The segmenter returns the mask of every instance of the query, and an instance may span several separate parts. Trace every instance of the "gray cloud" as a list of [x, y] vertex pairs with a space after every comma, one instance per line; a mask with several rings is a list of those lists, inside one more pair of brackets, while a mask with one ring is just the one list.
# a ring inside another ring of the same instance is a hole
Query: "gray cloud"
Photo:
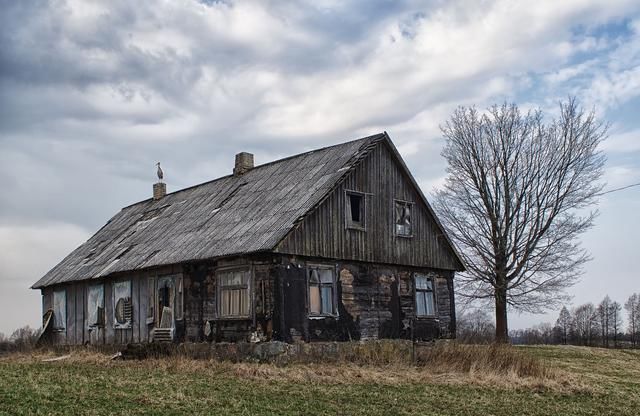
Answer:
[[[442, 144], [438, 127], [458, 104], [483, 106], [506, 99], [551, 108], [569, 93], [577, 94], [616, 124], [610, 154], [611, 172], [635, 172], [639, 167], [633, 132], [640, 128], [636, 117], [640, 60], [640, 6], [633, 1], [595, 2], [540, 2], [515, 5], [511, 2], [365, 1], [346, 3], [331, 0], [286, 2], [185, 0], [162, 2], [33, 0], [23, 2], [1, 1], [0, 30], [0, 171], [4, 192], [0, 193], [0, 229], [11, 247], [29, 247], [32, 241], [22, 235], [44, 235], [33, 248], [0, 260], [0, 288], [13, 297], [31, 296], [25, 289], [69, 250], [98, 228], [121, 207], [150, 196], [156, 160], [162, 162], [170, 189], [175, 190], [231, 172], [233, 154], [242, 149], [256, 153], [257, 163], [387, 129], [426, 191], [440, 182], [446, 171], [439, 153]], [[20, 274], [21, 288], [12, 277], [24, 262], [34, 265]], [[35, 254], [53, 247], [65, 248], [45, 257]], [[625, 31], [610, 34], [605, 28], [613, 22]], [[9, 323], [0, 323], [0, 331], [9, 331]], [[616, 148], [630, 149], [625, 158]]]

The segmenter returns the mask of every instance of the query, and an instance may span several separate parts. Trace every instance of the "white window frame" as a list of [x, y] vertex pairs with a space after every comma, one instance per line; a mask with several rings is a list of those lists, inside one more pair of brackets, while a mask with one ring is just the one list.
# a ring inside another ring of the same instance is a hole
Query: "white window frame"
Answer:
[[[305, 270], [306, 270], [307, 296], [307, 310], [309, 318], [315, 318], [338, 317], [337, 283], [337, 271], [335, 266], [323, 264], [308, 264]], [[322, 287], [327, 285], [327, 283], [323, 283], [319, 280], [317, 285], [318, 287], [320, 303], [320, 313], [315, 313], [311, 311], [311, 284], [310, 282], [312, 270], [330, 270], [332, 275], [331, 290], [331, 301], [332, 311], [329, 313], [322, 312]]]
[[[414, 273], [413, 277], [414, 289], [414, 302], [415, 314], [416, 318], [432, 318], [436, 317], [438, 312], [436, 290], [436, 277], [430, 274]], [[431, 314], [426, 313], [426, 298], [425, 301], [425, 314], [418, 314], [418, 295], [423, 294], [431, 294], [433, 309], [433, 313]], [[427, 279], [428, 282], [431, 282], [431, 289], [418, 289], [418, 283], [417, 281], [419, 277], [423, 277]]]

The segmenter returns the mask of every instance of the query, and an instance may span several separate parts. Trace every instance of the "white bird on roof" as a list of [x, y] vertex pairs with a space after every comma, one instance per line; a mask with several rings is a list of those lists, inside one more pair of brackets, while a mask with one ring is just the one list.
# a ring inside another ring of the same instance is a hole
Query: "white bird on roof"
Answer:
[[157, 162], [157, 175], [159, 180], [162, 181], [163, 179], [163, 171], [160, 166], [160, 162]]

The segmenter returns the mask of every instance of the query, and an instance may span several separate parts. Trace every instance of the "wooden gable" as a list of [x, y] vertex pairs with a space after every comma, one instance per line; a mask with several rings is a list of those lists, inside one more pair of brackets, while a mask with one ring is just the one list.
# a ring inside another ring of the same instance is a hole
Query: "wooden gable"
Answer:
[[[387, 138], [378, 142], [369, 152], [344, 178], [325, 199], [303, 217], [292, 231], [277, 245], [275, 252], [307, 256], [404, 265], [451, 270], [464, 270], [463, 265], [449, 240], [391, 141]], [[398, 235], [396, 227], [396, 201], [405, 201], [411, 205], [411, 237]], [[349, 196], [352, 192], [364, 198], [364, 224], [350, 225]]]

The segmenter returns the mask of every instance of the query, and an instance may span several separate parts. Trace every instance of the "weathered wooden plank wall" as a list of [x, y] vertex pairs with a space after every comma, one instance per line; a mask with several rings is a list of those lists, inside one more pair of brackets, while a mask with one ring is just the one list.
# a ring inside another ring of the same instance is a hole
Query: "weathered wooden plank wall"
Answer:
[[[274, 335], [276, 339], [287, 341], [344, 341], [389, 338], [412, 338], [426, 340], [441, 337], [453, 337], [455, 329], [455, 310], [452, 279], [453, 271], [371, 263], [341, 261], [333, 262], [315, 258], [292, 257], [283, 259], [284, 263], [272, 266], [272, 274], [277, 277], [274, 289]], [[334, 316], [310, 317], [307, 303], [306, 268], [310, 264], [336, 265], [337, 303], [338, 314]], [[435, 280], [435, 316], [415, 317], [415, 273], [427, 274]]]
[[[120, 344], [144, 342], [151, 341], [151, 330], [159, 318], [155, 318], [153, 323], [147, 325], [147, 313], [149, 301], [149, 292], [148, 282], [149, 278], [167, 274], [173, 274], [177, 277], [182, 276], [180, 267], [172, 267], [122, 276], [113, 279], [103, 279], [91, 281], [84, 281], [42, 288], [42, 297], [43, 314], [53, 307], [53, 290], [64, 289], [66, 292], [66, 327], [64, 331], [56, 331], [53, 335], [53, 341], [60, 345], [105, 344]], [[113, 283], [126, 280], [131, 280], [132, 314], [132, 324], [130, 328], [114, 328]], [[104, 326], [97, 328], [89, 328], [88, 315], [88, 295], [89, 287], [98, 284], [103, 284], [105, 314], [104, 321]], [[184, 301], [177, 304], [183, 307]], [[157, 300], [154, 292], [153, 300]], [[176, 313], [176, 317], [182, 315]]]
[[[287, 237], [277, 247], [278, 252], [292, 254], [379, 263], [397, 264], [440, 269], [457, 270], [460, 266], [431, 214], [386, 143], [380, 142], [368, 155], [320, 205], [311, 214], [307, 215]], [[366, 193], [365, 210], [365, 231], [346, 228], [345, 213], [345, 193], [348, 190]], [[395, 236], [395, 226], [394, 199], [414, 202], [412, 216], [413, 238]]]

